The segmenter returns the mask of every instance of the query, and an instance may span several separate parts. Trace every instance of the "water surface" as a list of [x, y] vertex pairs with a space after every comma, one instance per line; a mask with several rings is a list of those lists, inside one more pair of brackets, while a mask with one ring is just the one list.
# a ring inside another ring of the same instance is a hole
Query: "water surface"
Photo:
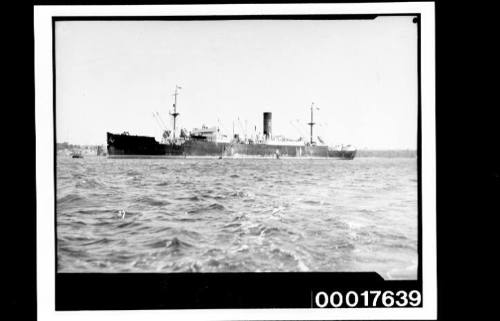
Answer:
[[352, 271], [375, 271], [388, 279], [416, 279], [417, 265], [417, 158], [360, 158], [350, 161], [323, 159], [112, 159], [90, 156], [80, 159], [57, 156], [57, 252], [59, 272], [179, 272]]

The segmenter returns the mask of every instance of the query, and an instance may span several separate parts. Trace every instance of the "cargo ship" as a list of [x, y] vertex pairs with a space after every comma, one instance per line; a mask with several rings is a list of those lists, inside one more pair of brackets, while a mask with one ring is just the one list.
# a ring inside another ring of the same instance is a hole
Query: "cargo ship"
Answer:
[[273, 137], [272, 128], [272, 112], [263, 112], [263, 132], [253, 135], [242, 137], [238, 134], [234, 134], [230, 137], [222, 133], [218, 126], [209, 127], [204, 125], [200, 128], [194, 128], [189, 132], [185, 129], [180, 129], [176, 136], [176, 119], [180, 114], [177, 110], [177, 97], [181, 87], [175, 86], [173, 112], [169, 113], [173, 119], [173, 129], [168, 131], [161, 119], [157, 122], [163, 129], [162, 141], [158, 142], [154, 137], [131, 135], [127, 132], [119, 134], [107, 133], [107, 146], [108, 158], [167, 158], [190, 157], [214, 157], [218, 158], [259, 157], [287, 158], [292, 157], [297, 158], [301, 157], [328, 158], [350, 160], [354, 159], [357, 150], [351, 145], [341, 145], [333, 147], [326, 145], [320, 137], [314, 140], [313, 129], [315, 123], [313, 119], [314, 103], [311, 104], [310, 135], [309, 140], [301, 138], [296, 140], [286, 138], [278, 135]]

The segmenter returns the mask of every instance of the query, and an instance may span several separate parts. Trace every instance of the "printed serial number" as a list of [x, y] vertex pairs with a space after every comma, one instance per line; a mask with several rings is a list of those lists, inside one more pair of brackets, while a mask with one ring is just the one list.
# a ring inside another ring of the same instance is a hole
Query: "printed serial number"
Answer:
[[323, 291], [317, 292], [314, 299], [315, 307], [322, 308], [326, 308], [331, 307], [335, 308], [346, 307], [378, 307], [382, 306], [387, 307], [406, 307], [411, 306], [415, 307], [421, 304], [422, 299], [420, 291], [416, 290], [409, 291], [409, 292], [402, 290], [394, 292], [389, 290], [385, 291], [379, 291], [375, 290], [371, 291], [365, 290], [359, 294], [354, 291], [349, 291], [345, 293], [335, 291], [329, 294]]

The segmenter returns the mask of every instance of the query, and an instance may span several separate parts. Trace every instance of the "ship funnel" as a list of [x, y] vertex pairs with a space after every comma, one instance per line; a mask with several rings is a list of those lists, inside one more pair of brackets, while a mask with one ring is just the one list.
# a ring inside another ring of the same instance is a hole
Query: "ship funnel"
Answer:
[[263, 115], [263, 133], [266, 138], [266, 139], [270, 139], [272, 136], [272, 113], [270, 112], [264, 112]]

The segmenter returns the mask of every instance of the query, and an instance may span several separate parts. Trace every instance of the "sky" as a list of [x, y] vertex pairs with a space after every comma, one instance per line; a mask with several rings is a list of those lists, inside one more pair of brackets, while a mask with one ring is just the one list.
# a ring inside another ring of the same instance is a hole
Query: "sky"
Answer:
[[412, 22], [412, 17], [379, 17], [373, 20], [243, 20], [215, 21], [56, 21], [56, 141], [77, 144], [106, 144], [106, 132], [153, 136], [160, 140], [162, 131], [152, 114], [158, 112], [165, 123], [171, 127], [169, 112], [172, 108], [175, 85], [182, 86], [178, 98], [179, 125], [190, 130], [201, 125], [218, 126], [227, 134], [232, 135], [233, 123], [237, 134], [252, 133], [254, 126], [262, 133], [263, 112], [272, 112], [272, 133], [295, 139], [309, 134], [310, 108], [312, 101], [319, 110], [315, 110], [315, 133], [330, 145], [351, 144], [359, 148], [384, 149], [416, 149], [418, 80], [417, 65], [417, 25]]

